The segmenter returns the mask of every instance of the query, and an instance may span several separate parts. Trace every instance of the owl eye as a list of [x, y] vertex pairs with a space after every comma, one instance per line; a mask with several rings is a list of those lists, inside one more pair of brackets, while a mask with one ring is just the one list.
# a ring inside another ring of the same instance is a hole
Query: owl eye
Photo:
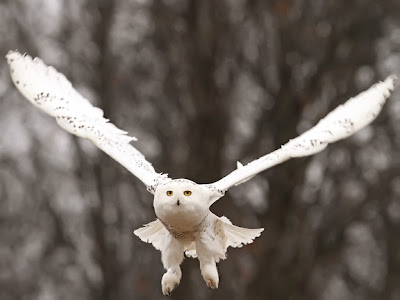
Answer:
[[166, 192], [167, 196], [172, 196], [173, 195], [173, 191], [168, 191]]
[[184, 195], [187, 196], [189, 196], [193, 193], [190, 191], [184, 191]]

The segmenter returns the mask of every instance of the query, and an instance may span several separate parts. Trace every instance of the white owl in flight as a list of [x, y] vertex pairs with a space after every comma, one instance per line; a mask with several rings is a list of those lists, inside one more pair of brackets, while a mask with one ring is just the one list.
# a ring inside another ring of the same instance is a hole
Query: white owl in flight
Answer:
[[163, 294], [169, 295], [179, 283], [182, 275], [180, 265], [185, 255], [191, 257], [197, 257], [200, 262], [201, 273], [208, 287], [218, 288], [219, 279], [216, 263], [226, 258], [227, 247], [238, 247], [252, 243], [254, 239], [260, 235], [263, 229], [248, 229], [235, 226], [225, 217], [217, 217], [209, 209], [212, 204], [223, 196], [228, 189], [246, 181], [261, 172], [294, 157], [308, 156], [321, 151], [329, 144], [350, 136], [373, 121], [380, 112], [387, 99], [395, 87], [396, 75], [389, 76], [384, 82], [380, 82], [333, 110], [315, 126], [271, 153], [261, 157], [244, 166], [238, 162], [237, 169], [216, 182], [208, 184], [198, 184], [187, 179], [171, 179], [165, 174], [157, 173], [141, 153], [129, 143], [136, 138], [127, 136], [125, 131], [118, 128], [103, 117], [103, 110], [93, 106], [75, 90], [64, 75], [47, 66], [38, 58], [33, 59], [27, 55], [22, 55], [15, 51], [10, 51], [6, 56], [13, 82], [21, 93], [33, 104], [55, 118], [58, 124], [70, 133], [90, 140], [98, 147], [117, 161], [142, 181], [150, 193], [154, 194], [154, 208], [157, 219], [134, 232], [142, 241], [150, 243], [161, 252], [162, 262], [166, 271], [162, 278], [161, 285]]

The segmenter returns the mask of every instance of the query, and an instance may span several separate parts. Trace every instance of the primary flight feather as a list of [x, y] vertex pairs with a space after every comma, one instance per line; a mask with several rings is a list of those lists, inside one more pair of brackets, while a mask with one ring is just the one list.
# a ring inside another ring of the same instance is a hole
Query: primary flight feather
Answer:
[[58, 72], [52, 67], [48, 67], [38, 58], [33, 59], [27, 55], [22, 55], [17, 52], [10, 51], [6, 57], [10, 68], [11, 78], [18, 89], [30, 102], [50, 115], [56, 118], [57, 123], [64, 129], [73, 134], [90, 140], [98, 147], [117, 161], [131, 172], [145, 184], [149, 191], [154, 192], [156, 185], [168, 179], [167, 176], [157, 173], [152, 166], [139, 151], [129, 144], [133, 140], [137, 140], [133, 137], [127, 136], [127, 132], [120, 129], [103, 117], [103, 111], [99, 108], [95, 107], [86, 99], [81, 96], [72, 86], [72, 85], [64, 75]]
[[336, 108], [311, 129], [272, 152], [255, 160], [244, 166], [238, 162], [236, 170], [216, 182], [208, 184], [198, 184], [187, 179], [171, 179], [165, 174], [157, 173], [152, 166], [139, 151], [130, 144], [135, 138], [127, 136], [125, 131], [118, 128], [103, 116], [103, 111], [93, 105], [76, 91], [66, 77], [51, 67], [47, 66], [38, 58], [33, 59], [16, 51], [10, 51], [6, 56], [12, 79], [18, 90], [33, 104], [56, 119], [57, 123], [64, 129], [73, 134], [90, 140], [98, 147], [117, 161], [142, 181], [150, 192], [154, 194], [154, 208], [157, 219], [133, 232], [143, 241], [149, 243], [162, 252], [162, 262], [166, 271], [162, 278], [161, 284], [163, 293], [168, 296], [179, 283], [182, 275], [180, 265], [184, 256], [199, 258], [202, 276], [210, 288], [218, 287], [219, 279], [216, 263], [221, 259], [225, 259], [227, 247], [240, 247], [251, 242], [262, 233], [263, 229], [248, 229], [235, 226], [227, 218], [214, 215], [209, 208], [217, 200], [222, 197], [229, 188], [247, 181], [260, 172], [295, 157], [308, 156], [321, 151], [329, 144], [348, 137], [372, 122], [380, 112], [387, 99], [395, 88], [396, 76], [392, 75]]
[[369, 89], [350, 99], [345, 103], [339, 106], [322, 119], [313, 127], [299, 136], [291, 140], [280, 148], [251, 162], [245, 166], [239, 164], [237, 169], [217, 182], [210, 184], [216, 189], [222, 191], [226, 191], [232, 186], [240, 184], [258, 173], [292, 158], [312, 155], [325, 149], [329, 144], [348, 137], [368, 125], [377, 117], [389, 96], [394, 89], [397, 78], [395, 75], [390, 75], [384, 82], [380, 82], [374, 85]]

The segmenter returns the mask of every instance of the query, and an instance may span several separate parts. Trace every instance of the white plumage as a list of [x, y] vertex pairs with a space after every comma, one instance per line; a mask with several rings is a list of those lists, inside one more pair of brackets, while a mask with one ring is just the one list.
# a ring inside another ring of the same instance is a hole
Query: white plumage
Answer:
[[236, 170], [214, 183], [200, 185], [186, 179], [171, 179], [165, 174], [157, 173], [141, 153], [129, 143], [136, 138], [127, 136], [125, 131], [118, 128], [103, 117], [103, 110], [92, 105], [76, 91], [66, 77], [51, 67], [46, 66], [40, 59], [21, 54], [11, 50], [6, 56], [10, 69], [12, 80], [20, 92], [33, 104], [55, 118], [58, 124], [70, 133], [91, 140], [94, 144], [121, 164], [145, 184], [149, 192], [154, 193], [154, 209], [158, 219], [133, 232], [143, 241], [149, 243], [162, 252], [162, 262], [167, 271], [162, 278], [162, 292], [168, 295], [179, 283], [182, 276], [180, 266], [183, 259], [183, 253], [190, 257], [197, 257], [200, 262], [201, 273], [207, 285], [212, 288], [218, 287], [219, 280], [216, 264], [220, 259], [225, 259], [227, 247], [240, 247], [251, 242], [262, 233], [263, 229], [248, 229], [235, 226], [225, 217], [219, 217], [210, 212], [209, 207], [231, 187], [247, 181], [260, 172], [294, 157], [308, 156], [321, 151], [329, 144], [350, 136], [373, 121], [380, 112], [387, 99], [395, 87], [396, 76], [391, 76], [333, 110], [315, 126], [271, 153], [261, 157], [244, 166], [238, 162]]
[[99, 108], [93, 106], [74, 89], [72, 85], [64, 75], [58, 72], [52, 67], [48, 67], [38, 58], [32, 59], [30, 56], [10, 51], [6, 56], [10, 69], [12, 80], [18, 89], [30, 102], [50, 115], [56, 118], [57, 123], [64, 129], [73, 134], [90, 140], [98, 147], [117, 161], [141, 180], [151, 192], [154, 192], [156, 185], [165, 180], [167, 176], [156, 173], [152, 166], [139, 151], [129, 144], [132, 140], [136, 140], [136, 138], [128, 136], [126, 132], [118, 128], [103, 117], [103, 111]]
[[357, 96], [348, 100], [347, 102], [339, 106], [322, 119], [313, 127], [299, 136], [291, 140], [280, 148], [244, 166], [239, 163], [237, 169], [220, 180], [210, 185], [219, 190], [224, 191], [235, 185], [242, 183], [258, 173], [292, 158], [312, 155], [325, 149], [329, 143], [332, 143], [350, 136], [369, 124], [377, 117], [386, 101], [394, 89], [397, 78], [395, 75], [391, 75], [383, 82], [379, 82]]

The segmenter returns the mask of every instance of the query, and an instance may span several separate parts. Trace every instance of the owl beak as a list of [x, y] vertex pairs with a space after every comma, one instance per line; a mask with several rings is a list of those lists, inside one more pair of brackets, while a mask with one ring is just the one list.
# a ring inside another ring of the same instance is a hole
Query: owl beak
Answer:
[[178, 206], [181, 204], [180, 200], [178, 199], [176, 203]]

